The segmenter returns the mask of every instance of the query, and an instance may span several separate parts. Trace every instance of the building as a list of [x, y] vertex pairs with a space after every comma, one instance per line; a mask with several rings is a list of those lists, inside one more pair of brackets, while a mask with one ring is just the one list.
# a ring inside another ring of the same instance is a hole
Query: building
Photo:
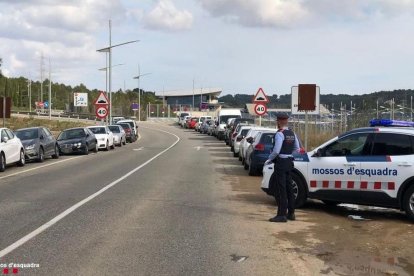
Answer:
[[155, 94], [162, 100], [165, 105], [169, 105], [172, 109], [177, 110], [190, 110], [213, 109], [218, 106], [218, 99], [223, 89], [215, 88], [195, 88], [197, 89], [185, 90], [162, 91]]

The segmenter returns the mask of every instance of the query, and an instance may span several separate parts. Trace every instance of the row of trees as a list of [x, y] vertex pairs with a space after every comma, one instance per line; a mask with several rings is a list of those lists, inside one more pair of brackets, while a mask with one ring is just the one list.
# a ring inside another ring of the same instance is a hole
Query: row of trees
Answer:
[[[72, 111], [76, 111], [82, 113], [94, 113], [95, 108], [93, 103], [100, 92], [96, 89], [90, 90], [83, 83], [73, 87], [72, 86], [59, 83], [52, 83], [52, 108], [57, 110]], [[12, 98], [12, 110], [29, 110], [30, 102], [33, 111], [35, 108], [35, 102], [41, 101], [41, 83], [38, 81], [31, 81], [30, 87], [31, 91], [31, 97], [29, 97], [29, 80], [23, 77], [13, 78], [2, 77], [0, 80], [0, 96], [7, 96]], [[132, 116], [133, 112], [130, 107], [133, 102], [138, 102], [138, 89], [133, 90], [119, 91], [113, 92], [112, 97], [113, 114], [123, 116]], [[76, 92], [83, 92], [88, 94], [88, 107], [75, 109], [73, 105], [74, 98], [72, 94]], [[154, 92], [145, 91], [141, 90], [141, 104], [144, 108], [148, 103], [156, 104], [163, 103], [156, 97]], [[45, 79], [43, 85], [43, 101], [48, 100], [48, 90], [49, 80]], [[145, 118], [145, 110], [141, 113]]]

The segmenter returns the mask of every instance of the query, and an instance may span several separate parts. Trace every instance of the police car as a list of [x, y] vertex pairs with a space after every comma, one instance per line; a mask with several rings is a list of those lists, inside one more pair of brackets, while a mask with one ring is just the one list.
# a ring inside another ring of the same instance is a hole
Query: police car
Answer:
[[[408, 217], [414, 221], [414, 122], [375, 119], [370, 122], [371, 127], [354, 129], [330, 140], [309, 153], [295, 154], [295, 167], [292, 176], [297, 208], [303, 206], [308, 198], [318, 199], [329, 205], [335, 205], [341, 203], [347, 203], [394, 208], [405, 211]], [[273, 164], [264, 166], [263, 173], [262, 188], [267, 194], [272, 195], [273, 187], [269, 187], [269, 181], [273, 172]]]

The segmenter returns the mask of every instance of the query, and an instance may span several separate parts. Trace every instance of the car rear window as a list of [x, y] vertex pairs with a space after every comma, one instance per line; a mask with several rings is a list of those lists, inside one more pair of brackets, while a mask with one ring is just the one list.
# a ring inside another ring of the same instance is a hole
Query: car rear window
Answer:
[[375, 135], [374, 144], [372, 152], [372, 155], [388, 155], [393, 156], [414, 154], [413, 150], [412, 140], [409, 135], [398, 134], [394, 133], [379, 133]]
[[249, 129], [242, 129], [241, 133], [240, 134], [240, 135], [245, 136], [246, 136], [249, 131]]
[[38, 138], [38, 129], [30, 129], [26, 130], [20, 130], [15, 132], [16, 136], [21, 140], [30, 140]]
[[116, 133], [120, 133], [120, 130], [118, 126], [108, 126], [108, 128], [109, 128], [111, 132]]
[[60, 133], [58, 137], [58, 140], [66, 140], [71, 139], [82, 138], [86, 136], [85, 131], [82, 129], [70, 129], [72, 130], [67, 130]]
[[88, 128], [95, 134], [106, 134], [106, 130], [105, 127], [94, 127], [92, 128]]
[[273, 144], [275, 133], [263, 133], [261, 137], [261, 138], [260, 142], [264, 144], [269, 144], [269, 145]]

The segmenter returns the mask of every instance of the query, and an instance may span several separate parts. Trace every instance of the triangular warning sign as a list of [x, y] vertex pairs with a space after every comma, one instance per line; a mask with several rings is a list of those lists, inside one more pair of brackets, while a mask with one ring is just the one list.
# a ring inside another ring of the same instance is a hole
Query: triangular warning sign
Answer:
[[109, 100], [108, 99], [104, 93], [104, 92], [101, 91], [97, 99], [96, 99], [94, 104], [97, 105], [107, 105], [109, 104]]
[[266, 94], [264, 92], [262, 88], [259, 88], [259, 89], [253, 99], [253, 103], [268, 103], [269, 101], [269, 99], [268, 99]]

